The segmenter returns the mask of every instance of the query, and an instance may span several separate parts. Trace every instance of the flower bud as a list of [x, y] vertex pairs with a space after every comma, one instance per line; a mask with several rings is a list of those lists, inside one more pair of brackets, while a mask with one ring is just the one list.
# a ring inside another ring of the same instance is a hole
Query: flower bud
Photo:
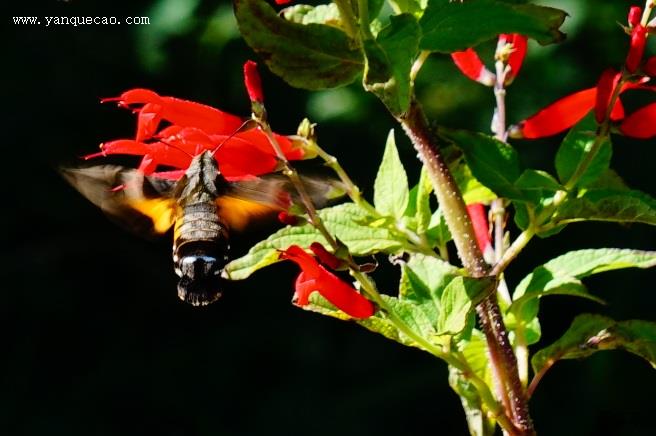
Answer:
[[262, 91], [261, 80], [259, 74], [257, 70], [257, 64], [249, 59], [244, 65], [244, 79], [246, 88], [251, 102], [263, 103], [264, 99]]

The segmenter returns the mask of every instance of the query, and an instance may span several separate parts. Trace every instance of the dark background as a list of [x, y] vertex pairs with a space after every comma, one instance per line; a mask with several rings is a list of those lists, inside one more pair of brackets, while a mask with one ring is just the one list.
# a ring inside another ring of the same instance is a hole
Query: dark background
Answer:
[[[57, 176], [56, 168], [94, 150], [101, 141], [132, 136], [136, 120], [127, 112], [98, 101], [136, 86], [210, 104], [239, 115], [248, 115], [248, 103], [240, 75], [244, 60], [256, 57], [239, 37], [229, 3], [200, 0], [158, 0], [127, 3], [75, 0], [16, 3], [3, 17], [2, 96], [2, 140], [3, 206], [0, 323], [0, 435], [195, 435], [300, 434], [458, 435], [467, 433], [458, 398], [447, 386], [445, 365], [425, 353], [393, 343], [353, 325], [299, 310], [290, 304], [295, 267], [281, 264], [262, 271], [247, 281], [229, 284], [222, 301], [198, 310], [177, 300], [168, 239], [149, 243], [119, 229]], [[653, 401], [656, 379], [649, 365], [635, 356], [609, 351], [583, 361], [560, 362], [544, 379], [532, 401], [532, 413], [542, 435], [641, 435], [653, 432]], [[616, 22], [624, 22], [630, 1], [551, 1], [571, 13], [565, 28], [569, 40], [558, 46], [540, 47], [532, 43], [524, 69], [509, 92], [509, 118], [516, 122], [560, 96], [594, 84], [599, 73], [609, 65], [621, 66], [628, 42]], [[271, 121], [278, 132], [291, 133], [304, 115], [319, 123], [320, 143], [338, 158], [369, 196], [387, 130], [395, 126], [380, 104], [355, 86], [313, 94], [291, 88], [261, 67]], [[586, 281], [592, 292], [608, 301], [608, 307], [562, 296], [543, 300], [543, 346], [558, 338], [579, 311], [593, 311], [620, 319], [654, 319], [654, 271], [630, 270], [606, 273]], [[432, 56], [420, 76], [417, 89], [430, 117], [444, 124], [487, 131], [493, 99], [490, 91], [461, 77], [445, 56]], [[551, 239], [534, 241], [507, 274], [511, 286], [538, 264], [570, 249], [612, 246], [653, 250], [656, 240], [652, 229], [642, 225], [576, 224]], [[631, 186], [654, 195], [654, 142], [616, 139], [613, 165]], [[65, 16], [150, 16], [150, 26], [35, 26], [11, 24], [14, 15]], [[551, 170], [558, 138], [516, 144], [525, 165]], [[418, 165], [408, 142], [398, 134], [403, 159], [413, 183], [418, 179]], [[236, 256], [257, 240], [254, 234], [237, 241]], [[637, 104], [641, 96], [627, 96]]]

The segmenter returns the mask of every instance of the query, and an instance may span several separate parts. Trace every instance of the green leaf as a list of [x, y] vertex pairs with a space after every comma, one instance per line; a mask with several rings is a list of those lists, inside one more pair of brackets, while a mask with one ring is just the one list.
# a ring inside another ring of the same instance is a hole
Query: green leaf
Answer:
[[645, 193], [635, 190], [621, 190], [599, 189], [586, 191], [580, 197], [568, 199], [558, 208], [552, 221], [559, 224], [590, 220], [597, 221], [622, 222], [637, 222], [656, 226], [656, 199]]
[[411, 89], [410, 71], [418, 52], [420, 29], [416, 19], [409, 14], [390, 16], [390, 23], [380, 31], [374, 40], [368, 38], [363, 42], [366, 61], [364, 71], [363, 84], [366, 90], [376, 95], [387, 107], [392, 114], [397, 116], [407, 111], [410, 103]]
[[[597, 125], [595, 121], [593, 111], [572, 129], [569, 132], [563, 141], [556, 155], [555, 164], [558, 176], [560, 180], [563, 184], [567, 184], [584, 159], [589, 153], [597, 139], [596, 133]], [[583, 187], [590, 185], [606, 171], [608, 170], [612, 154], [612, 146], [609, 137], [606, 137], [586, 170], [579, 178], [574, 186]]]
[[421, 307], [423, 312], [429, 314], [433, 322], [434, 335], [457, 334], [461, 333], [468, 327], [473, 329], [473, 323], [469, 323], [473, 307], [476, 303], [496, 282], [491, 278], [477, 279], [459, 276], [457, 268], [437, 258], [418, 254], [412, 254], [408, 262], [403, 265], [399, 291], [400, 300]]
[[234, 4], [236, 17], [241, 33], [246, 41], [265, 61], [268, 67], [292, 86], [313, 90], [337, 87], [353, 82], [363, 69], [363, 61], [361, 52], [345, 33], [335, 27], [312, 23], [305, 25], [288, 21], [280, 17], [273, 8], [263, 0], [235, 0]]
[[577, 317], [562, 337], [549, 346], [537, 352], [531, 360], [533, 368], [536, 374], [546, 370], [559, 360], [584, 358], [602, 350], [622, 349], [641, 357], [648, 361], [656, 369], [656, 323], [636, 320], [618, 322], [603, 316], [588, 314], [584, 314]]
[[408, 205], [409, 197], [409, 192], [407, 176], [400, 159], [394, 138], [394, 132], [392, 129], [388, 136], [382, 162], [379, 168], [374, 187], [374, 203], [376, 210], [383, 215], [395, 217], [398, 219], [402, 217]]
[[419, 302], [426, 300], [432, 300], [439, 302], [446, 287], [458, 274], [458, 269], [449, 263], [435, 257], [418, 254], [412, 254], [407, 262], [402, 265], [400, 287], [399, 293], [402, 298]]
[[[350, 253], [356, 256], [368, 255], [376, 252], [395, 253], [401, 250], [402, 244], [389, 229], [373, 226], [372, 219], [365, 210], [352, 203], [347, 203], [318, 211], [320, 216], [329, 232], [341, 240], [349, 249]], [[319, 242], [327, 246], [327, 242], [315, 228], [309, 224], [299, 226], [291, 226], [283, 228], [252, 247], [246, 255], [231, 262], [224, 268], [224, 276], [232, 280], [245, 279], [254, 272], [262, 268], [278, 261], [279, 250], [283, 250], [295, 244], [307, 249], [312, 242]]]
[[460, 190], [466, 204], [481, 203], [487, 204], [498, 197], [493, 192], [478, 181], [473, 175], [470, 168], [464, 161], [461, 161], [450, 167], [454, 178]]
[[491, 288], [495, 286], [496, 282], [493, 278], [488, 277], [477, 279], [459, 276], [453, 279], [446, 287], [442, 293], [440, 301], [441, 309], [439, 313], [438, 325], [438, 329], [439, 334], [457, 334], [463, 331], [467, 324], [468, 318], [474, 305], [478, 303], [482, 298], [490, 292]]
[[625, 181], [612, 169], [608, 169], [600, 175], [594, 183], [590, 184], [587, 188], [593, 190], [603, 189], [607, 189], [617, 191], [629, 190], [629, 188]]
[[369, 20], [370, 22], [377, 18], [380, 13], [385, 2], [385, 0], [368, 0], [367, 3]]
[[[372, 316], [364, 320], [353, 319], [343, 312], [339, 310], [316, 291], [309, 296], [309, 304], [303, 307], [303, 309], [329, 316], [342, 320], [351, 320], [356, 322], [371, 331], [382, 335], [387, 338], [405, 345], [423, 349], [419, 344], [401, 333], [395, 325], [379, 310]], [[383, 299], [390, 303], [389, 299], [399, 301], [396, 299], [383, 295]], [[390, 305], [395, 306], [394, 301]]]
[[549, 205], [557, 191], [565, 189], [551, 175], [543, 171], [537, 170], [529, 169], [524, 171], [520, 177], [516, 180], [515, 185], [522, 193], [522, 197], [527, 201], [535, 205], [545, 206]]
[[516, 323], [527, 324], [536, 319], [539, 308], [537, 299], [549, 295], [569, 295], [581, 297], [601, 302], [598, 298], [591, 295], [580, 280], [590, 275], [611, 270], [634, 267], [639, 268], [648, 268], [656, 266], [656, 252], [625, 249], [607, 248], [603, 249], [589, 249], [572, 251], [551, 260], [543, 265], [536, 268], [529, 274], [521, 280], [513, 295], [513, 302], [509, 309], [515, 317]]
[[440, 209], [438, 209], [432, 214], [426, 235], [430, 243], [434, 246], [444, 247], [452, 238], [444, 217]]
[[558, 30], [566, 16], [565, 12], [557, 9], [527, 4], [513, 4], [492, 0], [467, 0], [463, 2], [456, 2], [448, 0], [430, 0], [420, 22], [423, 33], [420, 49], [449, 53], [466, 49], [482, 42], [496, 37], [502, 33], [519, 33], [532, 38], [542, 44], [558, 42], [564, 39], [564, 34]]
[[[528, 205], [524, 203], [519, 201], [514, 201], [513, 205], [515, 209], [514, 217], [513, 219], [518, 228], [522, 230], [526, 230], [529, 227], [530, 223], [529, 209]], [[534, 210], [533, 206], [530, 210]]]
[[499, 196], [514, 199], [523, 199], [522, 193], [513, 185], [520, 175], [519, 159], [515, 150], [509, 145], [491, 136], [469, 131], [440, 128], [439, 133], [459, 147], [464, 152], [466, 160], [475, 178], [493, 191]]
[[[310, 304], [304, 307], [305, 310], [316, 312], [342, 320], [352, 320], [371, 331], [382, 335], [401, 344], [418, 348], [426, 351], [424, 347], [398, 329], [396, 325], [388, 318], [385, 312], [379, 310], [372, 316], [366, 319], [353, 319], [337, 309], [320, 295], [316, 292], [310, 295]], [[437, 338], [437, 332], [435, 328], [437, 315], [435, 311], [435, 307], [427, 303], [421, 304], [385, 295], [380, 295], [388, 306], [406, 326], [430, 342], [439, 343], [439, 341], [431, 341], [431, 338]]]

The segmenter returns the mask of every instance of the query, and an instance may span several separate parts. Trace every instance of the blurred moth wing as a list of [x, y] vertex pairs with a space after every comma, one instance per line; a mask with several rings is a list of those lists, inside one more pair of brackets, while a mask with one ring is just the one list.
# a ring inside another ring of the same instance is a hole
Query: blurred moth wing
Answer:
[[[135, 169], [118, 166], [104, 165], [60, 170], [63, 177], [83, 195], [115, 221], [140, 235], [161, 235], [173, 227], [173, 259], [175, 271], [179, 277], [178, 294], [182, 300], [196, 306], [210, 304], [221, 296], [220, 274], [228, 259], [230, 234], [246, 230], [253, 222], [274, 218], [276, 214], [300, 202], [295, 189], [287, 177], [277, 174], [270, 174], [244, 181], [229, 182], [220, 174], [216, 161], [209, 151], [194, 157], [183, 178], [176, 181], [147, 176]], [[315, 205], [321, 207], [344, 194], [338, 181], [325, 177], [301, 176], [304, 185]]]

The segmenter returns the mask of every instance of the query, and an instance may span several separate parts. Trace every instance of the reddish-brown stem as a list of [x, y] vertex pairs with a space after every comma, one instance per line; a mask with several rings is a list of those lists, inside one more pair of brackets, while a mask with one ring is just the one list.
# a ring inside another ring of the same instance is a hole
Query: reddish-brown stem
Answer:
[[[419, 157], [428, 170], [439, 204], [452, 235], [460, 258], [464, 266], [474, 278], [489, 275], [489, 269], [477, 245], [475, 235], [462, 196], [454, 179], [439, 151], [436, 142], [437, 138], [432, 134], [422, 109], [417, 101], [413, 100], [407, 112], [397, 118], [416, 149]], [[512, 349], [496, 298], [493, 293], [477, 306], [477, 312], [481, 320], [481, 325], [486, 337], [490, 354], [490, 361], [507, 392], [510, 405], [509, 416], [521, 436], [535, 435], [529, 412], [526, 397], [518, 375], [516, 358]]]
[[537, 387], [539, 383], [547, 372], [559, 358], [559, 355], [557, 358], [553, 358], [546, 362], [544, 366], [542, 367], [538, 373], [536, 373], [531, 381], [527, 390], [527, 398], [531, 398]]

